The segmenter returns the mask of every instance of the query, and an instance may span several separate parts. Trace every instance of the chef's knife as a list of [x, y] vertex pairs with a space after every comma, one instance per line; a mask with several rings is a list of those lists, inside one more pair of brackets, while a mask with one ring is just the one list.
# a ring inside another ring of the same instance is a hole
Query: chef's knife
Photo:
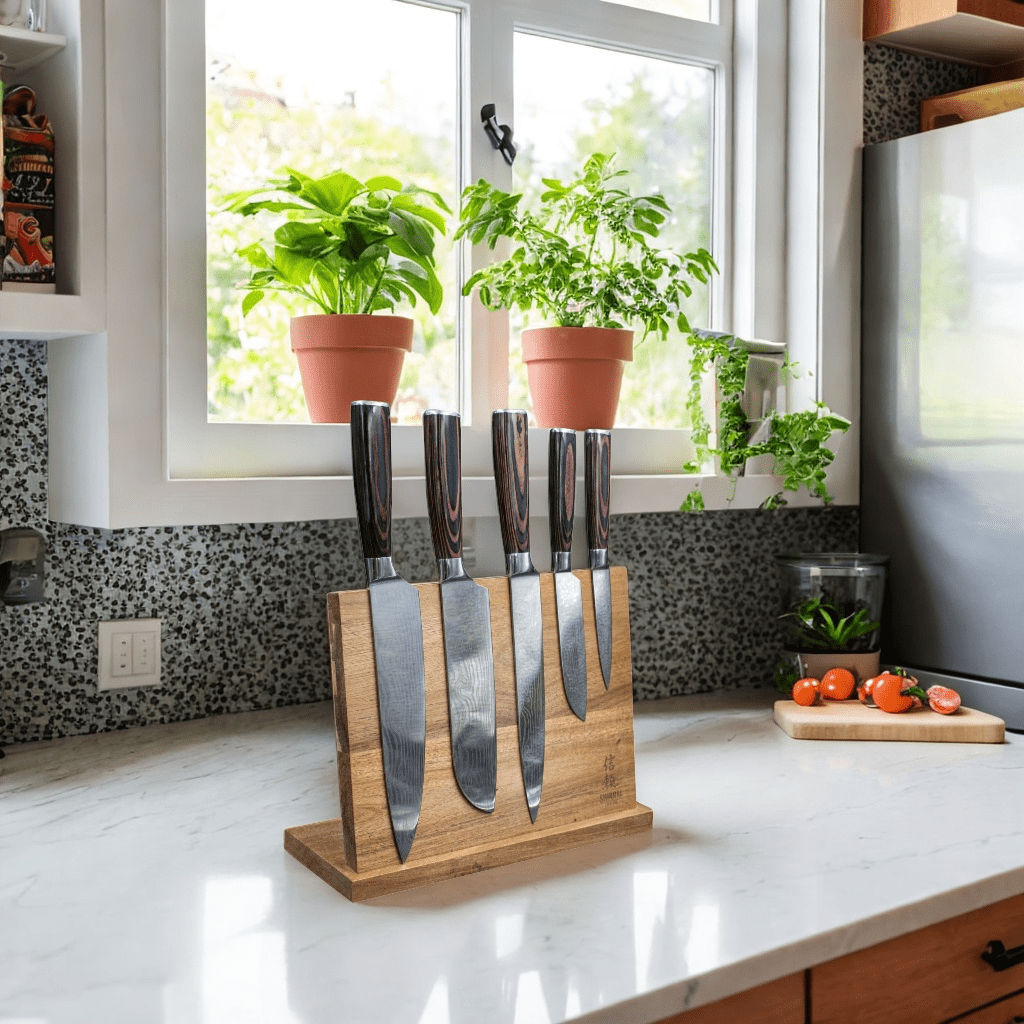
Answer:
[[539, 575], [533, 565], [529, 550], [529, 473], [527, 412], [520, 410], [496, 410], [492, 416], [492, 448], [499, 518], [509, 580], [520, 757], [525, 790], [531, 821], [535, 823], [539, 807], [543, 777], [545, 738], [545, 698], [543, 668], [543, 623]]
[[610, 492], [610, 429], [588, 429], [585, 433], [585, 482], [589, 560], [592, 579], [599, 658], [606, 689], [610, 687], [611, 675], [612, 625], [608, 547]]
[[367, 575], [370, 601], [385, 784], [395, 842], [403, 864], [408, 856], [417, 830], [424, 780], [425, 758], [425, 684], [423, 642], [418, 591], [396, 573], [391, 556], [391, 446], [389, 406], [380, 402], [357, 401], [351, 404], [351, 430], [355, 499]]
[[581, 584], [571, 571], [571, 548], [575, 494], [576, 450], [576, 435], [574, 429], [552, 428], [549, 439], [549, 506], [550, 540], [563, 685], [570, 708], [583, 721], [586, 716], [587, 682]]
[[469, 577], [463, 567], [461, 485], [461, 426], [459, 414], [428, 410], [423, 414], [427, 501], [433, 544], [439, 567], [442, 620], [448, 687], [452, 753], [455, 777], [464, 796], [474, 806], [488, 813], [494, 810], [497, 779], [497, 752], [495, 695], [490, 620], [489, 592]]

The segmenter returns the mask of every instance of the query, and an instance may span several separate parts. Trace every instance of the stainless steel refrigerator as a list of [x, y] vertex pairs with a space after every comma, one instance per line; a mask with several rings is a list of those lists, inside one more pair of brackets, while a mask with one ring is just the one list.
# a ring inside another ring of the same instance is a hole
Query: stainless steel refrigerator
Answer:
[[924, 683], [948, 674], [968, 705], [1001, 715], [1011, 729], [1024, 730], [1024, 109], [866, 148], [864, 162], [861, 549], [891, 555], [882, 659], [925, 671]]

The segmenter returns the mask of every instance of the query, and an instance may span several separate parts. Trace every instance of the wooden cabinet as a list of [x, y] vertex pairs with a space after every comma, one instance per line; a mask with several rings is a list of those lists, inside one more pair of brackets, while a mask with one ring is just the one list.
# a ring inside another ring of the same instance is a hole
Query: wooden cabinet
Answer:
[[[837, 959], [706, 1006], [665, 1019], [658, 1024], [801, 1024], [945, 1024], [955, 1017], [958, 1024], [1024, 1024], [1024, 942], [1024, 895], [1020, 895]], [[1010, 953], [1000, 971], [981, 958], [995, 940]]]
[[982, 65], [1002, 65], [1024, 58], [1024, 6], [1011, 0], [864, 0], [863, 37], [865, 41], [872, 41], [957, 61]]
[[801, 971], [765, 985], [666, 1019], [659, 1024], [772, 1024], [805, 1024], [805, 972]]
[[998, 1002], [958, 1019], [957, 1024], [1024, 1024], [1024, 994], [1019, 993]]
[[[1024, 945], [1024, 894], [818, 966], [812, 969], [810, 1021], [817, 1024], [937, 1024], [1024, 989], [1024, 962], [998, 972], [980, 957], [992, 940], [999, 940], [1009, 949]], [[1015, 1015], [1007, 1012], [1007, 1022]]]

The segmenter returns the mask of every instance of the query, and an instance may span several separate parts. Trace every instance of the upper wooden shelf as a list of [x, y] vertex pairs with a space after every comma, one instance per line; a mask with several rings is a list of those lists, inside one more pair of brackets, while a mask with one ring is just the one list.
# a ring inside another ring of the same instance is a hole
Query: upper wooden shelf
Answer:
[[0, 25], [0, 70], [15, 73], [20, 73], [37, 65], [65, 48], [67, 40], [65, 36], [56, 34], [31, 31], [24, 29]]
[[865, 41], [879, 42], [910, 51], [975, 65], [990, 66], [1005, 64], [1024, 59], [1024, 5], [1007, 0], [873, 0], [866, 0], [864, 8], [863, 36]]

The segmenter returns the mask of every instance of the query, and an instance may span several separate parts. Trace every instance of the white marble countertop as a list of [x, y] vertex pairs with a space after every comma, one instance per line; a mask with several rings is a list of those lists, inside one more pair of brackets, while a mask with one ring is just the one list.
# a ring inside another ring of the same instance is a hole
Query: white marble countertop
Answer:
[[636, 705], [638, 799], [654, 808], [654, 835], [616, 840], [354, 906], [283, 851], [282, 829], [338, 815], [330, 705], [322, 704], [10, 748], [0, 767], [0, 1020], [52, 1024], [317, 1024], [338, 1021], [435, 1024], [542, 1024], [573, 1020], [643, 1024], [1024, 891], [1024, 737], [1009, 734], [1004, 746], [793, 741], [771, 723], [769, 693], [672, 699]]

